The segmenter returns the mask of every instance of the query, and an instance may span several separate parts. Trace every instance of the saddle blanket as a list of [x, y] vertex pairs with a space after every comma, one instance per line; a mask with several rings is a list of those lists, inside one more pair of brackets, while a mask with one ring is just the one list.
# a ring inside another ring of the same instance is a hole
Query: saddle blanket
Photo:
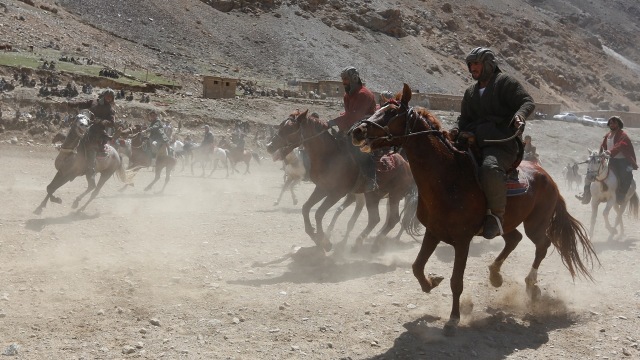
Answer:
[[517, 180], [512, 179], [508, 179], [506, 185], [507, 196], [516, 196], [521, 195], [527, 193], [529, 186], [529, 181], [526, 177], [524, 178], [520, 178]]

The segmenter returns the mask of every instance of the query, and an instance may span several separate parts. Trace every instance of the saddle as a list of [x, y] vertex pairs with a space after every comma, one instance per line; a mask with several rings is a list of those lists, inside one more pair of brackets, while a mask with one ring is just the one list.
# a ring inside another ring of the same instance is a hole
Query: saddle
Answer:
[[[513, 164], [507, 169], [507, 175], [506, 188], [507, 196], [515, 196], [527, 193], [529, 186], [529, 180], [526, 178], [520, 178], [518, 168], [524, 157], [524, 145], [520, 137], [515, 138], [518, 148], [517, 157]], [[456, 149], [467, 154], [473, 159], [474, 169], [478, 183], [479, 181], [478, 171], [482, 163], [482, 155], [481, 150], [477, 143], [474, 133], [462, 132], [456, 137], [452, 143]]]

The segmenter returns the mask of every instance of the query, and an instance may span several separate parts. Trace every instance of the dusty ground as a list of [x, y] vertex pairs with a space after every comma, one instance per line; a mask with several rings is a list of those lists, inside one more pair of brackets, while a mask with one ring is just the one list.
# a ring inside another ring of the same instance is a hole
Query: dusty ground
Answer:
[[[445, 338], [440, 333], [450, 311], [451, 293], [446, 281], [430, 294], [422, 294], [410, 268], [419, 247], [408, 235], [401, 238], [402, 244], [380, 256], [353, 257], [337, 262], [330, 257], [323, 265], [287, 261], [264, 267], [252, 267], [254, 262], [269, 262], [289, 253], [292, 246], [312, 246], [301, 223], [300, 204], [294, 207], [286, 194], [279, 208], [272, 205], [282, 182], [280, 166], [268, 160], [251, 164], [252, 174], [224, 178], [223, 172], [215, 172], [212, 178], [192, 177], [188, 171], [176, 173], [163, 196], [141, 191], [152, 178], [150, 171], [143, 171], [136, 177], [136, 187], [121, 193], [118, 181], [110, 180], [94, 203], [82, 214], [76, 214], [69, 205], [85, 186], [85, 179], [77, 179], [57, 192], [64, 199], [63, 205], [50, 204], [41, 216], [32, 215], [54, 173], [55, 150], [48, 146], [19, 146], [2, 143], [0, 149], [0, 195], [3, 200], [0, 216], [0, 353], [16, 343], [20, 359], [118, 359], [122, 358], [213, 359], [451, 359], [596, 359], [639, 358], [640, 318], [640, 269], [638, 265], [640, 230], [637, 221], [627, 220], [627, 235], [609, 243], [600, 227], [593, 239], [603, 267], [594, 270], [595, 283], [571, 279], [555, 251], [550, 253], [539, 269], [544, 298], [534, 305], [527, 302], [523, 283], [533, 257], [533, 246], [525, 238], [503, 267], [506, 283], [500, 290], [489, 286], [487, 266], [501, 248], [501, 241], [474, 239], [465, 279], [464, 303], [474, 307], [463, 319], [457, 338]], [[561, 168], [574, 153], [577, 161], [586, 142], [595, 143], [605, 130], [551, 122], [531, 122], [528, 127], [548, 168], [559, 179]], [[452, 252], [443, 245], [427, 265], [427, 271], [450, 277]], [[589, 210], [566, 192], [570, 211], [586, 224]], [[556, 141], [563, 130], [570, 130], [577, 142]], [[297, 190], [302, 200], [311, 193], [311, 184], [304, 184]], [[333, 236], [340, 236], [347, 220], [343, 218]], [[640, 135], [636, 129], [628, 130], [635, 139]]]

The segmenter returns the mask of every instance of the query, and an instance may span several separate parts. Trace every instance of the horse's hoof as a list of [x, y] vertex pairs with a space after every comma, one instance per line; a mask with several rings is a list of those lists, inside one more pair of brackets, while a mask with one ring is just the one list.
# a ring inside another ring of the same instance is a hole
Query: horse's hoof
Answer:
[[322, 246], [325, 252], [330, 252], [333, 246], [331, 242], [329, 240], [325, 240], [324, 242], [323, 240]]
[[58, 197], [52, 197], [54, 196], [50, 197], [50, 201], [57, 204], [61, 204], [62, 203], [62, 199]]
[[35, 209], [33, 213], [37, 215], [41, 215], [41, 214], [43, 210], [41, 207], [37, 207], [39, 208]]
[[540, 288], [536, 285], [531, 285], [533, 286], [527, 286], [527, 293], [531, 301], [537, 301], [541, 296], [541, 292]]
[[429, 274], [428, 277], [429, 282], [431, 283], [431, 287], [434, 288], [438, 286], [444, 279], [444, 277], [442, 276], [437, 275], [433, 274]]
[[457, 328], [459, 321], [458, 319], [451, 319], [444, 325], [443, 332], [444, 336], [448, 337], [452, 337], [456, 335]]
[[502, 286], [503, 282], [503, 278], [501, 274], [497, 272], [490, 271], [490, 282], [492, 286], [497, 288]]
[[79, 206], [79, 202], [78, 201], [74, 201], [72, 205], [72, 208], [75, 209]]

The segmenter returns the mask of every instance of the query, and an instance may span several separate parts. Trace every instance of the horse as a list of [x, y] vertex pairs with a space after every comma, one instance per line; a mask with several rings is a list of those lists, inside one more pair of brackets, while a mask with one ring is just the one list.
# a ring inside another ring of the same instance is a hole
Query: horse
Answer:
[[[567, 188], [570, 190], [580, 189], [579, 188], [582, 183], [582, 176], [578, 172], [578, 164], [574, 162], [573, 166], [570, 164], [563, 168], [563, 176], [565, 180]], [[575, 188], [574, 186], [575, 183]]]
[[[131, 139], [131, 156], [129, 162], [129, 169], [138, 170], [142, 168], [152, 166], [154, 157], [150, 149], [149, 139], [145, 136], [143, 131], [138, 131]], [[170, 179], [170, 175], [177, 163], [177, 159], [169, 154], [169, 146], [166, 142], [158, 146], [155, 165], [155, 176], [151, 183], [146, 186], [144, 190], [148, 192], [160, 178], [163, 169], [165, 169], [165, 181], [163, 186], [159, 193], [163, 193]]]
[[[302, 211], [306, 232], [317, 245], [327, 251], [331, 251], [332, 245], [323, 229], [322, 220], [328, 209], [350, 192], [363, 193], [365, 183], [359, 167], [349, 149], [350, 144], [343, 139], [335, 137], [328, 132], [329, 127], [326, 121], [307, 117], [308, 110], [301, 113], [295, 112], [281, 123], [277, 132], [267, 146], [267, 151], [272, 154], [279, 149], [284, 154], [303, 144], [310, 158], [310, 179], [316, 185], [308, 200], [303, 204]], [[380, 160], [385, 170], [378, 173], [378, 190], [364, 193], [368, 215], [368, 221], [366, 227], [358, 236], [352, 251], [358, 251], [362, 246], [363, 241], [379, 222], [380, 218], [378, 206], [381, 199], [388, 195], [390, 203], [390, 209], [387, 220], [376, 236], [371, 250], [376, 253], [380, 248], [382, 239], [400, 220], [399, 202], [410, 190], [413, 183], [408, 163], [398, 153], [384, 155]], [[319, 201], [323, 201], [315, 213], [316, 229], [311, 225], [309, 214], [312, 207]], [[346, 236], [340, 244], [340, 249], [346, 244]]]
[[[352, 142], [364, 151], [389, 146], [403, 146], [419, 191], [418, 218], [426, 228], [421, 248], [412, 267], [413, 273], [424, 292], [428, 293], [440, 284], [444, 277], [431, 275], [427, 278], [424, 272], [427, 261], [441, 241], [454, 247], [455, 257], [450, 284], [452, 292], [452, 307], [449, 319], [443, 329], [445, 337], [455, 335], [460, 318], [460, 299], [463, 289], [463, 279], [471, 241], [475, 235], [479, 234], [487, 211], [486, 200], [478, 182], [476, 160], [467, 152], [458, 150], [450, 141], [451, 134], [443, 129], [440, 121], [426, 109], [409, 107], [412, 89], [405, 83], [402, 92], [397, 95], [397, 99], [387, 103], [367, 119], [363, 120], [352, 128]], [[526, 235], [536, 245], [535, 257], [530, 271], [525, 280], [527, 292], [532, 299], [537, 299], [542, 292], [536, 284], [538, 269], [552, 243], [572, 277], [579, 275], [593, 280], [588, 265], [599, 261], [584, 226], [568, 213], [566, 204], [552, 178], [543, 168], [529, 162], [522, 162], [519, 167], [519, 175], [528, 181], [529, 188], [523, 195], [508, 197], [503, 227], [505, 244], [503, 250], [489, 267], [491, 284], [495, 287], [501, 286], [503, 281], [500, 270], [505, 260], [522, 238], [522, 234], [515, 228], [523, 222]], [[578, 248], [579, 244], [582, 248], [582, 259]]]
[[[618, 204], [616, 200], [616, 190], [618, 186], [618, 180], [614, 172], [609, 169], [608, 165], [609, 157], [602, 152], [594, 151], [590, 150], [589, 158], [586, 160], [587, 166], [587, 173], [585, 181], [590, 182], [591, 200], [590, 204], [592, 209], [589, 236], [593, 236], [599, 205], [601, 203], [605, 203], [603, 214], [605, 225], [610, 234], [609, 240], [617, 234], [618, 225], [620, 228], [620, 235], [624, 234], [623, 215], [628, 205], [631, 214], [638, 218], [638, 198], [635, 181], [632, 182], [621, 204]], [[612, 227], [609, 221], [609, 212], [613, 207], [617, 214], [615, 222]]]
[[190, 149], [192, 158], [191, 167], [191, 174], [194, 175], [194, 165], [197, 163], [201, 163], [202, 171], [201, 177], [205, 177], [205, 167], [207, 163], [213, 162], [211, 171], [208, 176], [210, 177], [217, 168], [219, 161], [223, 163], [226, 170], [226, 177], [228, 178], [229, 174], [228, 157], [228, 150], [216, 147], [212, 145], [203, 145], [195, 146]]
[[245, 162], [246, 168], [244, 174], [250, 173], [250, 162], [252, 158], [260, 165], [260, 160], [259, 155], [255, 152], [251, 150], [245, 149], [240, 149], [232, 147], [230, 143], [226, 139], [222, 139], [219, 144], [218, 144], [220, 148], [224, 148], [228, 155], [228, 159], [232, 169], [236, 173], [240, 173], [236, 168], [236, 164], [241, 162]]
[[[55, 162], [57, 173], [47, 187], [47, 194], [34, 213], [39, 215], [46, 206], [48, 201], [59, 204], [62, 202], [61, 198], [55, 196], [54, 193], [57, 189], [79, 176], [86, 175], [86, 155], [87, 147], [90, 146], [88, 137], [89, 131], [83, 131], [77, 126], [73, 126], [66, 138], [69, 138], [69, 144], [75, 144], [68, 148], [61, 148]], [[87, 174], [88, 188], [75, 199], [72, 205], [74, 209], [78, 207], [80, 201], [90, 192], [92, 192], [89, 199], [77, 212], [84, 211], [89, 204], [94, 200], [108, 179], [115, 173], [120, 180], [126, 184], [131, 184], [134, 174], [130, 174], [126, 172], [121, 158], [116, 150], [111, 145], [105, 145], [104, 150], [104, 156], [96, 156], [96, 171], [100, 176], [97, 184], [90, 182]], [[68, 144], [66, 140], [64, 144]]]
[[297, 205], [298, 201], [295, 194], [294, 189], [304, 178], [306, 174], [306, 170], [303, 162], [301, 150], [297, 147], [286, 155], [282, 155], [280, 151], [277, 151], [272, 154], [273, 161], [283, 160], [284, 179], [284, 183], [277, 199], [273, 205], [278, 206], [283, 195], [286, 190], [290, 190], [292, 200], [294, 205]]

